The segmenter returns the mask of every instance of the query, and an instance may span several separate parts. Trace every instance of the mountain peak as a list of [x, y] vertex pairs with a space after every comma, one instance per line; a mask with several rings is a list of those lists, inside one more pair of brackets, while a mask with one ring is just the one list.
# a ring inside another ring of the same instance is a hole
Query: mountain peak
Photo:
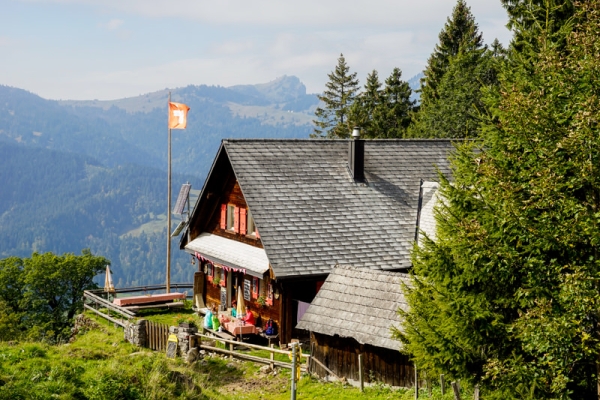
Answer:
[[296, 100], [306, 95], [306, 86], [295, 76], [291, 76], [283, 75], [270, 82], [252, 85], [238, 85], [229, 87], [228, 89], [244, 94], [258, 97], [262, 97], [274, 103], [283, 103]]

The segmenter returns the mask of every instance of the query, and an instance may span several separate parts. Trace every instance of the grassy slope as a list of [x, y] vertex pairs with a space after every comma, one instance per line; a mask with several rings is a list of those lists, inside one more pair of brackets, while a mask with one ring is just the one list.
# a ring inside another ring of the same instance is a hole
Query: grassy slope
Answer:
[[[137, 348], [124, 341], [122, 331], [99, 319], [87, 332], [80, 332], [72, 343], [54, 346], [37, 343], [0, 343], [0, 399], [225, 399], [289, 399], [290, 371], [279, 370], [276, 376], [259, 374], [260, 365], [248, 362], [233, 361], [219, 357], [210, 357], [189, 366], [180, 360], [168, 360], [164, 354]], [[411, 391], [397, 391], [381, 386], [366, 388], [363, 394], [356, 388], [330, 383], [324, 383], [309, 377], [304, 377], [299, 381], [297, 399], [412, 399]]]

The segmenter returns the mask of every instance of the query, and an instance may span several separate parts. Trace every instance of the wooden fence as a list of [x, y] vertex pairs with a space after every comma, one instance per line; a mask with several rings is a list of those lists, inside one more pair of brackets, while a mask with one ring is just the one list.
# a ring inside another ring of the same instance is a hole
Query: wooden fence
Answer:
[[[274, 360], [274, 353], [289, 355], [291, 351], [276, 349], [272, 346], [268, 347], [251, 344], [235, 340], [231, 340], [197, 333], [195, 335], [197, 339], [198, 348], [210, 351], [225, 354], [229, 356], [265, 364], [270, 364], [271, 368], [277, 366], [292, 369], [292, 363]], [[249, 349], [262, 350], [269, 352], [269, 359], [242, 353], [234, 350], [234, 346], [240, 347], [244, 347]], [[206, 343], [208, 341], [214, 341], [229, 345], [229, 349], [225, 349], [210, 345]], [[301, 370], [306, 372], [306, 367], [310, 362], [310, 357], [307, 353], [302, 355], [297, 362], [302, 363], [301, 357], [307, 359], [306, 365], [301, 365]]]
[[[121, 326], [122, 327], [126, 327], [127, 321], [135, 316], [134, 313], [126, 309], [115, 305], [111, 302], [102, 298], [93, 292], [91, 291], [84, 291], [84, 308], [89, 310], [112, 322]], [[106, 312], [99, 311], [106, 308]], [[110, 313], [114, 315], [109, 315]]]
[[147, 347], [153, 350], [158, 351], [166, 351], [168, 338], [169, 334], [169, 326], [165, 324], [150, 321], [146, 321], [145, 327], [146, 339]]

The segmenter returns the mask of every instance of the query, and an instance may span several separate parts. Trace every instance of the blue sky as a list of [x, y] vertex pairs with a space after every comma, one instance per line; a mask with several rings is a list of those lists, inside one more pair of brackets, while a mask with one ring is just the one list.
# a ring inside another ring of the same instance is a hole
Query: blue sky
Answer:
[[[456, 2], [452, 0], [307, 0], [291, 2], [283, 0], [171, 0], [0, 0], [0, 84], [22, 88], [49, 99], [94, 99], [105, 100], [129, 97], [162, 89], [204, 84], [225, 86], [266, 82], [283, 75], [295, 75], [306, 85], [309, 93], [322, 92], [328, 74], [335, 66], [340, 53], [344, 54], [349, 65], [363, 83], [368, 72], [376, 69], [383, 81], [395, 66], [401, 68], [405, 80], [422, 71], [437, 41], [438, 35]], [[512, 34], [505, 28], [507, 17], [498, 0], [467, 0], [487, 44], [497, 38], [506, 46]]]

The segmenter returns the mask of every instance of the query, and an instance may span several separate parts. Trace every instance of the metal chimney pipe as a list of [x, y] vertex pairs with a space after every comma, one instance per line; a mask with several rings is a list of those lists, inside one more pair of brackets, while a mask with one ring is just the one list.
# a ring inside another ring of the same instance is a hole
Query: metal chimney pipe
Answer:
[[354, 127], [352, 133], [352, 139], [349, 143], [348, 162], [348, 166], [352, 176], [355, 181], [364, 181], [364, 140], [360, 139], [360, 127]]

